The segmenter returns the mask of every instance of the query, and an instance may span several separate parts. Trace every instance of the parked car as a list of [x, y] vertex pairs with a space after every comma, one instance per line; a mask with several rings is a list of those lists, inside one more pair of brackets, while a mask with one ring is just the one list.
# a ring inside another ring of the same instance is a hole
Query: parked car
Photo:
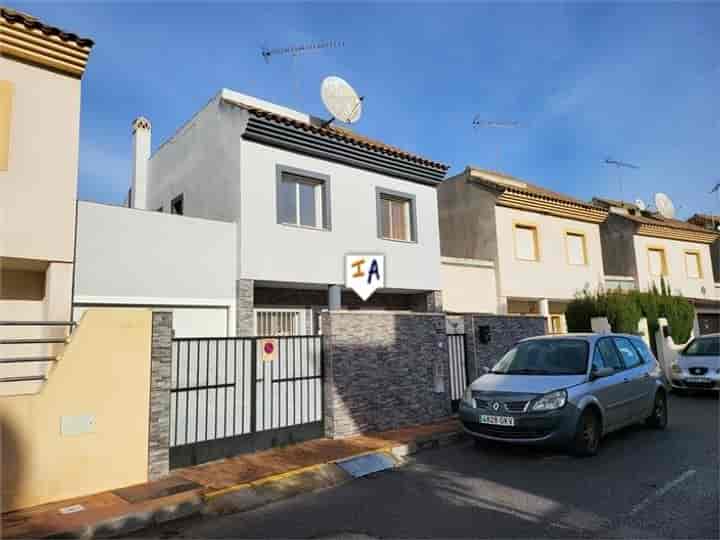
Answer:
[[665, 429], [668, 419], [667, 393], [669, 386], [660, 366], [645, 342], [636, 335], [608, 334], [572, 334], [531, 338], [519, 342], [498, 361], [493, 368], [470, 384], [466, 390], [459, 406], [459, 415], [466, 433], [479, 440], [492, 440], [514, 443], [568, 446], [575, 455], [587, 456], [595, 454], [604, 435], [633, 423], [644, 422], [653, 428]]
[[691, 340], [678, 356], [677, 360], [672, 363], [670, 370], [670, 381], [673, 388], [681, 391], [686, 390], [709, 390], [720, 391], [720, 334], [715, 333], [703, 336]]

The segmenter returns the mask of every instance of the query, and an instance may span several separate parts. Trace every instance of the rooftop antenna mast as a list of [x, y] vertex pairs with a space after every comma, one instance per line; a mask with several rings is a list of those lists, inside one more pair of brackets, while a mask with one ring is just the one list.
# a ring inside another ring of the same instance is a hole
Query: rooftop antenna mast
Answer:
[[607, 165], [615, 166], [618, 170], [618, 178], [620, 189], [620, 197], [621, 201], [624, 201], [624, 196], [623, 181], [622, 176], [619, 169], [624, 168], [635, 169], [639, 169], [640, 167], [636, 165], [629, 163], [609, 158], [606, 158], [603, 163]]
[[516, 121], [501, 121], [484, 119], [480, 115], [476, 115], [473, 120], [472, 124], [475, 129], [482, 129], [486, 128], [495, 129], [513, 129], [521, 127], [520, 123]]
[[296, 60], [298, 56], [312, 52], [316, 52], [325, 49], [344, 47], [344, 41], [330, 41], [321, 41], [285, 47], [275, 48], [261, 47], [261, 54], [266, 64], [269, 64], [272, 57], [283, 56], [291, 56], [294, 85], [299, 95], [299, 79], [297, 71]]

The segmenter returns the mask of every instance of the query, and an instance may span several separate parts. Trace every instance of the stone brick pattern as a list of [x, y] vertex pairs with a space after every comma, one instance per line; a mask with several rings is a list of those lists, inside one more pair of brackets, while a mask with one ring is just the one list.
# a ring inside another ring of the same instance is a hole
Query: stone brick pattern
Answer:
[[156, 311], [152, 316], [151, 364], [150, 383], [149, 439], [148, 456], [148, 476], [150, 480], [156, 479], [168, 474], [169, 470], [170, 420], [170, 397], [172, 350], [172, 313]]
[[[470, 361], [471, 379], [479, 377], [482, 373], [482, 367], [492, 367], [515, 343], [524, 338], [547, 334], [546, 318], [538, 316], [492, 315], [478, 315], [470, 314], [463, 317], [463, 324], [466, 336], [466, 350]], [[490, 343], [484, 344], [479, 341], [478, 326], [490, 326]]]
[[246, 279], [238, 279], [236, 283], [236, 336], [252, 336], [255, 334], [254, 311], [254, 281]]
[[[435, 421], [450, 415], [447, 342], [444, 314], [427, 314], [356, 311], [334, 311], [321, 314], [324, 348], [324, 384], [326, 435], [330, 437], [342, 437], [368, 431], [383, 430]], [[435, 388], [435, 374], [440, 375], [440, 393]]]

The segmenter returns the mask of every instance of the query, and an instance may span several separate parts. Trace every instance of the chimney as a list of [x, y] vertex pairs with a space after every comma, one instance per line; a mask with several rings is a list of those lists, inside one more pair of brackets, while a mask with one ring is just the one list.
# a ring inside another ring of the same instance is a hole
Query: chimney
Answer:
[[132, 191], [130, 205], [132, 208], [147, 209], [148, 162], [149, 163], [151, 144], [151, 125], [149, 121], [142, 116], [135, 119], [132, 124], [133, 136], [133, 164]]

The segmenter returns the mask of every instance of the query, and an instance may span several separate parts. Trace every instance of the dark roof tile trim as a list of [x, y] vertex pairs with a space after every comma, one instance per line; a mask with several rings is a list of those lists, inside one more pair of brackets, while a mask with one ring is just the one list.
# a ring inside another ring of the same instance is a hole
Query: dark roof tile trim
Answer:
[[44, 23], [35, 17], [6, 7], [0, 7], [0, 15], [10, 23], [19, 23], [29, 30], [39, 30], [44, 34], [50, 36], [55, 36], [63, 41], [76, 43], [78, 46], [90, 48], [94, 45], [94, 41], [88, 38], [82, 38], [73, 33], [66, 32], [56, 27], [48, 25]]

